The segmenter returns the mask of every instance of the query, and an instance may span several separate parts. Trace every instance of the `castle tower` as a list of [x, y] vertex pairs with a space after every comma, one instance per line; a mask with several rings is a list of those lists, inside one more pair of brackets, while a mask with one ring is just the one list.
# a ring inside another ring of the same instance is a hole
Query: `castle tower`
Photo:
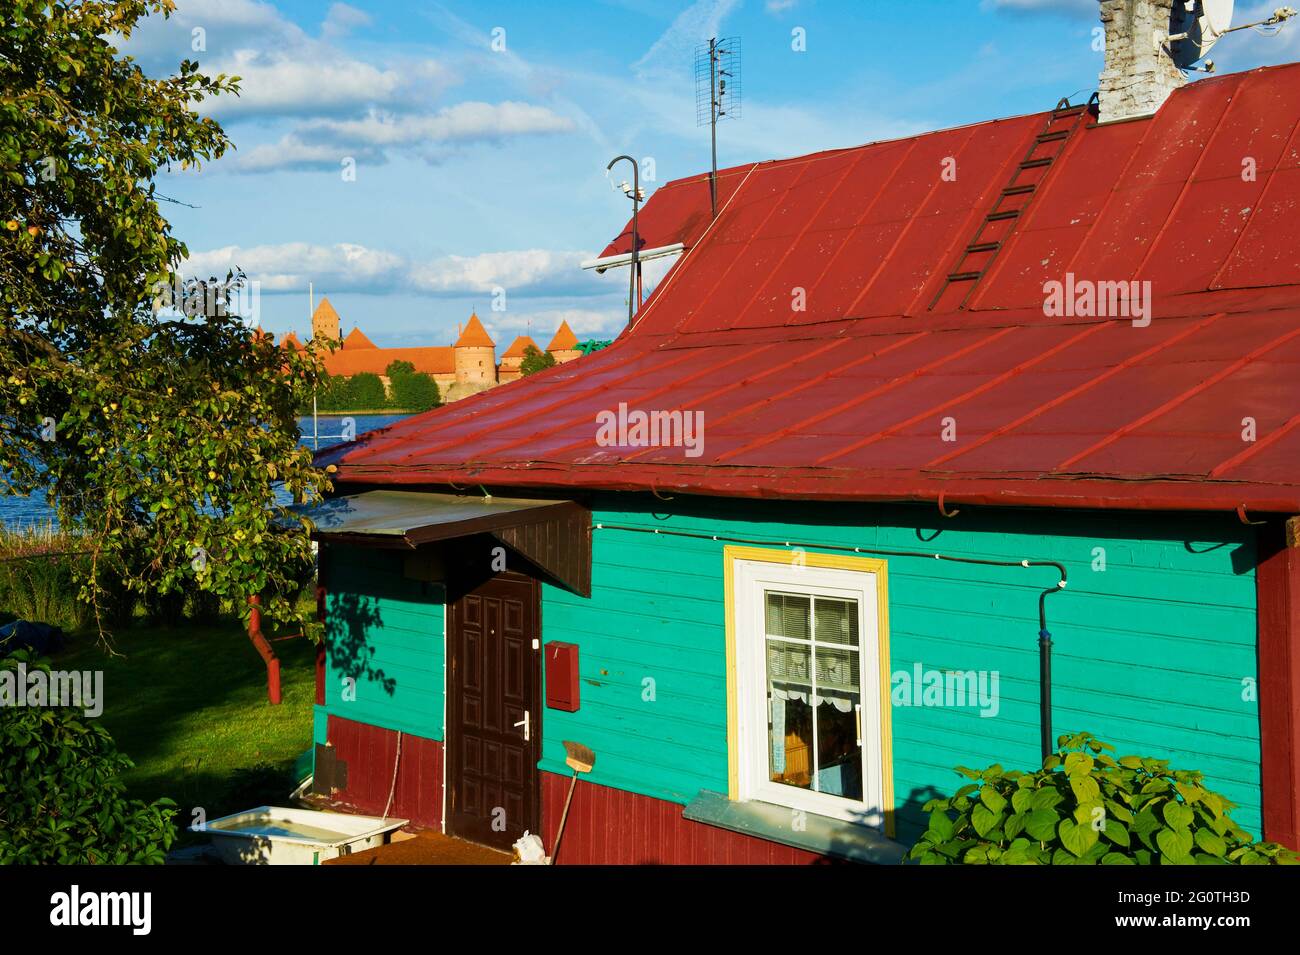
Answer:
[[516, 380], [522, 376], [521, 366], [526, 354], [526, 350], [531, 346], [541, 354], [542, 350], [530, 336], [522, 335], [517, 337], [502, 356], [499, 372], [500, 382], [506, 382]]
[[326, 297], [322, 297], [312, 316], [312, 331], [313, 337], [337, 342], [341, 337], [340, 318], [338, 314]]
[[578, 347], [578, 340], [568, 325], [566, 321], [562, 321], [546, 350], [552, 354], [559, 365], [579, 357], [581, 353]]
[[495, 344], [482, 325], [476, 314], [472, 313], [466, 326], [454, 345], [456, 384], [473, 389], [492, 386], [498, 381], [495, 356]]

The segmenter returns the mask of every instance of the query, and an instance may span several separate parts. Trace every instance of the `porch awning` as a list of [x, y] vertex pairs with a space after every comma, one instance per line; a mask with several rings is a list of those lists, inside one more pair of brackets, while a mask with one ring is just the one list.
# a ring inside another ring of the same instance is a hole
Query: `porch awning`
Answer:
[[590, 510], [574, 501], [474, 496], [419, 492], [379, 490], [333, 498], [298, 511], [314, 523], [314, 540], [413, 551], [421, 545], [479, 534], [489, 534], [583, 596], [590, 595], [591, 533]]

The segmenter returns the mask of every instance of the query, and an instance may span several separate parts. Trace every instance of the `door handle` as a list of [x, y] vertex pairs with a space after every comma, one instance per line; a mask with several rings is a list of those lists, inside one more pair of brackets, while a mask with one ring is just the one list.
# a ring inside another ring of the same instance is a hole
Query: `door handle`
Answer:
[[861, 704], [855, 704], [854, 710], [855, 712], [855, 720], [857, 732], [857, 745], [860, 749], [863, 744], [862, 722], [861, 709]]
[[530, 731], [530, 712], [525, 710], [524, 719], [513, 724], [516, 728], [521, 726], [524, 728], [523, 737], [525, 741], [530, 741], [531, 736]]

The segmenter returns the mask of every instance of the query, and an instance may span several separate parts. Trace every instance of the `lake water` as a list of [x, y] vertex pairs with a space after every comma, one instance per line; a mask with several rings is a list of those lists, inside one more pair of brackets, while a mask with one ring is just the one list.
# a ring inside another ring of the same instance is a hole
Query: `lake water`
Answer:
[[[329, 447], [342, 442], [343, 421], [349, 416], [354, 420], [356, 436], [399, 421], [409, 415], [396, 414], [392, 415], [318, 415], [314, 436], [312, 419], [309, 415], [299, 419], [301, 443], [312, 449]], [[10, 529], [18, 529], [47, 526], [53, 519], [53, 512], [45, 503], [44, 492], [31, 497], [0, 497], [0, 524]]]

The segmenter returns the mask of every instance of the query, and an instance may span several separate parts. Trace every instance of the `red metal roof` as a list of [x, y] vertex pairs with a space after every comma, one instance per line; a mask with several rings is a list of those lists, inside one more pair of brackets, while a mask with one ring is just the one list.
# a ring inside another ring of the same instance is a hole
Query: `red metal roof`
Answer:
[[[730, 170], [720, 217], [708, 225], [706, 179], [667, 184], [652, 196], [643, 215], [649, 247], [684, 240], [688, 249], [642, 308], [634, 328], [605, 350], [417, 417], [319, 455], [345, 481], [617, 489], [802, 499], [919, 500], [1094, 507], [1300, 511], [1300, 63], [1190, 83], [1149, 120], [1077, 128], [963, 310], [929, 304], [1048, 119], [1045, 113]], [[1048, 317], [1043, 284], [1070, 274], [1083, 281], [1151, 281], [1152, 320], [1144, 326], [1123, 317]], [[704, 438], [698, 457], [679, 447], [602, 446], [596, 442], [598, 413], [628, 410], [703, 412]]]

